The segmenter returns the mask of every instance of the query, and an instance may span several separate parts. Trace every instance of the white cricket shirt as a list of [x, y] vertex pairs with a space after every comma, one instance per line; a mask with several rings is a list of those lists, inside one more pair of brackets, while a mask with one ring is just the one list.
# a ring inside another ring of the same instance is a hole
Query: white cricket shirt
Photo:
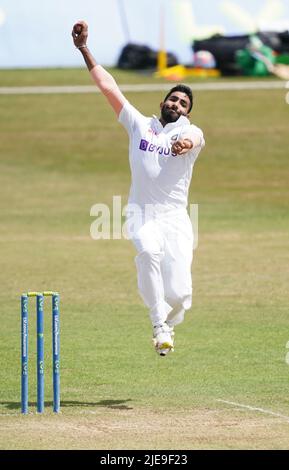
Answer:
[[[205, 144], [202, 130], [191, 123], [186, 117], [182, 116], [174, 123], [169, 123], [164, 128], [156, 116], [150, 117], [145, 117], [126, 100], [119, 116], [119, 121], [126, 129], [129, 135], [129, 157], [132, 179], [128, 204], [136, 204], [144, 211], [147, 204], [155, 205], [162, 211], [168, 211], [187, 207], [188, 201], [188, 193], [194, 165], [200, 151]], [[177, 156], [171, 152], [172, 141], [188, 136], [194, 142], [200, 143], [183, 156]]]

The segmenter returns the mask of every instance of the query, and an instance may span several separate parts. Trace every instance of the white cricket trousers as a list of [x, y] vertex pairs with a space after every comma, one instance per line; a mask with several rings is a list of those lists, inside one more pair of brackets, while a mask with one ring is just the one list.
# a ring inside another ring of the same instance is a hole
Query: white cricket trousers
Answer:
[[137, 270], [138, 286], [141, 297], [150, 311], [150, 317], [153, 326], [160, 325], [166, 321], [171, 327], [183, 322], [185, 311], [191, 307], [192, 299], [192, 283], [191, 268], [193, 253], [193, 233], [191, 221], [186, 210], [179, 210], [173, 212], [156, 214], [137, 228], [132, 238], [138, 253], [135, 259]]

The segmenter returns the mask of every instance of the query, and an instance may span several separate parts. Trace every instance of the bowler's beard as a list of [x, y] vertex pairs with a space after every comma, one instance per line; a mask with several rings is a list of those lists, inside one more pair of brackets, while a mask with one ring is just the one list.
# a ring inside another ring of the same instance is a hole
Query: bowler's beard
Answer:
[[161, 109], [161, 117], [163, 121], [167, 123], [176, 122], [182, 114], [180, 113], [179, 113], [171, 108], [170, 108], [165, 104], [164, 104]]

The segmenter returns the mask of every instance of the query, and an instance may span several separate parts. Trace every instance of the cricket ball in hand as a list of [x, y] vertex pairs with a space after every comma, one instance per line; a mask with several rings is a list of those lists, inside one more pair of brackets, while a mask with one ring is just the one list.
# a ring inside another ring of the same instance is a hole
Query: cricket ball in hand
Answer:
[[80, 35], [82, 31], [82, 25], [78, 24], [77, 23], [74, 27], [74, 33], [78, 35]]

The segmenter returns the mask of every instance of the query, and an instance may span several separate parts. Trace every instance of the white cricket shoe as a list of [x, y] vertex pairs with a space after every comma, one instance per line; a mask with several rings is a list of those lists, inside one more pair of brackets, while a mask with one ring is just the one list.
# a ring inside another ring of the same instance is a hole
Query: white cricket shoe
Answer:
[[173, 328], [171, 328], [165, 323], [161, 325], [154, 328], [153, 342], [156, 352], [161, 356], [166, 356], [170, 351], [174, 351], [174, 339], [173, 341], [174, 333]]

